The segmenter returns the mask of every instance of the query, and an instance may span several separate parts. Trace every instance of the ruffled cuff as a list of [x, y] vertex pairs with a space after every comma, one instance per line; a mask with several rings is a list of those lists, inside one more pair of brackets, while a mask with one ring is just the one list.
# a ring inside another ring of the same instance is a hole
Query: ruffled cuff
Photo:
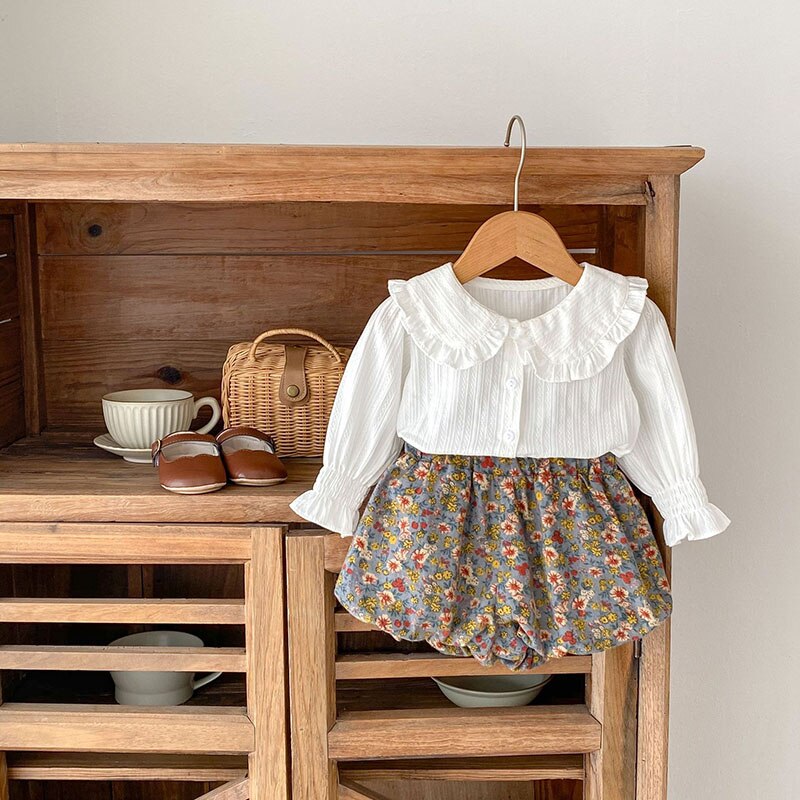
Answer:
[[664, 519], [664, 536], [666, 544], [672, 547], [684, 540], [696, 541], [709, 538], [723, 532], [730, 523], [730, 519], [717, 507], [709, 502], [705, 487], [698, 478], [693, 478], [675, 484], [659, 492], [654, 493], [652, 499]]
[[353, 534], [359, 522], [359, 508], [368, 488], [355, 482], [349, 477], [329, 467], [323, 466], [315, 482], [313, 489], [306, 491], [290, 503], [290, 508], [301, 517], [328, 530], [336, 532], [345, 537]]

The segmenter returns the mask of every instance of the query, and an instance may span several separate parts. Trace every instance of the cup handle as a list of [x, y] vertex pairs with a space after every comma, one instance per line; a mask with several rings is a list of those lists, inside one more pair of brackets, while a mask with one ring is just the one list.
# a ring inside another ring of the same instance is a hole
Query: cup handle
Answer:
[[192, 690], [194, 691], [206, 685], [220, 677], [222, 674], [222, 672], [213, 672], [199, 679], [193, 679], [192, 684]]
[[209, 406], [212, 410], [212, 416], [211, 421], [196, 431], [201, 434], [208, 433], [217, 423], [221, 416], [221, 409], [217, 400], [212, 397], [204, 397], [194, 401], [194, 416], [196, 417], [200, 409], [204, 406]]

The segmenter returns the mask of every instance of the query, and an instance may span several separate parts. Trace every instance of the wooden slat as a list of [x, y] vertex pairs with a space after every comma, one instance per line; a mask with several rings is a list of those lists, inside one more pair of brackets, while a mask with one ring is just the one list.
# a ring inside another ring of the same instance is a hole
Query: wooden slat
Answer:
[[249, 800], [250, 796], [249, 782], [248, 778], [240, 778], [231, 781], [209, 792], [202, 795], [198, 800]]
[[38, 277], [36, 268], [31, 220], [31, 208], [27, 204], [21, 204], [16, 211], [14, 219], [16, 246], [17, 273], [20, 311], [26, 431], [28, 435], [36, 435], [40, 433], [45, 423], [46, 411], [46, 399], [44, 394], [43, 365], [41, 354], [41, 339]]
[[[0, 561], [23, 563], [40, 560], [44, 563], [173, 563], [243, 563], [250, 555], [248, 528], [241, 526], [211, 525], [207, 523], [240, 523], [245, 519], [254, 523], [299, 522], [303, 519], [288, 507], [290, 502], [312, 485], [321, 463], [313, 459], [287, 459], [288, 480], [271, 487], [229, 487], [223, 491], [205, 495], [180, 496], [162, 489], [151, 466], [130, 464], [91, 445], [92, 431], [70, 435], [56, 434], [22, 440], [0, 454], [0, 505], [4, 522], [0, 522]], [[48, 524], [20, 528], [9, 523], [37, 521]], [[171, 523], [166, 525], [118, 526], [116, 522], [147, 523]], [[49, 521], [57, 518], [75, 526], [53, 528]]]
[[13, 216], [5, 211], [8, 211], [4, 208], [0, 214], [0, 255], [5, 254], [13, 254], [15, 249], [15, 245], [13, 223]]
[[[149, 339], [190, 341], [219, 340], [221, 319], [225, 319], [224, 334], [230, 343], [249, 339], [269, 327], [293, 326], [311, 328], [335, 342], [355, 342], [371, 312], [386, 296], [386, 281], [390, 278], [407, 278], [442, 264], [447, 257], [426, 255], [308, 256], [48, 256], [40, 259], [42, 330], [45, 339], [103, 341]], [[316, 287], [314, 292], [297, 292], [299, 274], [303, 282]]]
[[289, 535], [286, 540], [288, 633], [289, 637], [289, 673], [291, 706], [292, 780], [292, 800], [336, 800], [338, 780], [336, 766], [329, 758], [327, 733], [336, 719], [336, 689], [334, 673], [336, 638], [333, 629], [333, 612], [334, 600], [331, 576], [324, 572], [324, 533], [298, 532]]
[[334, 675], [334, 659], [336, 652], [336, 636], [333, 629], [333, 582], [324, 569], [324, 536], [323, 532], [297, 531], [286, 537], [286, 589], [289, 643], [289, 694], [291, 698], [292, 784], [292, 800], [335, 800], [338, 781], [336, 766], [328, 757], [327, 732], [336, 720], [336, 683]]
[[22, 381], [18, 380], [0, 385], [0, 447], [16, 440], [25, 435], [25, 411]]
[[[496, 211], [496, 206], [370, 203], [309, 203], [184, 204], [166, 203], [43, 203], [37, 209], [38, 252], [49, 255], [171, 254], [340, 253], [380, 251], [461, 251], [479, 225]], [[556, 228], [569, 248], [589, 248], [595, 246], [598, 208], [591, 206], [522, 206], [545, 216]]]
[[284, 583], [285, 577], [283, 546], [284, 528], [254, 528], [252, 543], [252, 557], [245, 567], [247, 671], [247, 700], [248, 714], [258, 732], [254, 747], [248, 758], [250, 790], [253, 800], [287, 800], [290, 794], [287, 705], [287, 668]]
[[7, 253], [0, 249], [0, 320], [19, 317], [19, 302], [17, 284], [17, 272], [16, 261], [13, 253]]
[[0, 669], [15, 670], [150, 671], [225, 672], [245, 672], [246, 667], [244, 648], [222, 648], [200, 647], [196, 648], [128, 646], [8, 645], [1, 645], [0, 650]]
[[230, 599], [141, 599], [97, 598], [83, 599], [59, 598], [0, 598], [0, 622], [92, 623], [137, 624], [209, 624], [244, 625], [244, 600]]
[[329, 534], [325, 537], [324, 544], [325, 570], [332, 573], [339, 573], [352, 541], [351, 537], [342, 537], [337, 534]]
[[[643, 639], [639, 667], [638, 713], [637, 717], [638, 739], [636, 781], [636, 800], [667, 800], [668, 766], [670, 674], [670, 622], [668, 620]], [[679, 177], [652, 175], [650, 181], [653, 196], [648, 194], [649, 201], [645, 211], [645, 235], [644, 252], [645, 274], [650, 284], [649, 294], [664, 314], [671, 333], [674, 339], [676, 320], [679, 195]], [[671, 549], [665, 546], [663, 536], [663, 521], [656, 511], [653, 515], [653, 528], [661, 550], [667, 576], [671, 577]]]
[[601, 741], [601, 726], [582, 705], [532, 706], [518, 708], [473, 709], [447, 708], [440, 709], [355, 712], [341, 714], [328, 736], [329, 757], [340, 760], [364, 760], [390, 758], [488, 756], [545, 754], [590, 752], [599, 748]]
[[[421, 203], [509, 203], [508, 177], [515, 173], [518, 157], [516, 148], [355, 147], [219, 145], [62, 145], [14, 144], [0, 146], [0, 178], [6, 198], [39, 200], [188, 201], [327, 201]], [[691, 167], [704, 156], [700, 147], [659, 148], [529, 148], [526, 172], [522, 175], [521, 192], [528, 202], [586, 204], [632, 204], [644, 202], [639, 178], [651, 174], [677, 174]]]
[[0, 316], [0, 385], [5, 385], [10, 383], [21, 384], [22, 380], [22, 357], [19, 319], [6, 320]]
[[114, 780], [137, 781], [180, 781], [203, 782], [228, 781], [243, 778], [246, 774], [247, 767], [246, 756], [147, 755], [119, 753], [120, 754], [23, 752], [9, 754], [9, 775], [12, 780], [77, 781], [101, 781]]
[[[33, 523], [0, 523], [0, 562], [13, 563], [99, 563], [136, 564], [159, 563], [166, 564], [243, 563], [250, 556], [250, 530], [245, 527], [217, 526], [135, 525], [62, 523], [47, 524]], [[85, 508], [91, 495], [79, 499]], [[6, 499], [0, 495], [6, 517]], [[58, 481], [51, 476], [54, 485]]]
[[[474, 659], [451, 657], [436, 653], [366, 653], [354, 655], [340, 655], [336, 661], [336, 679], [343, 680], [396, 678], [398, 677], [463, 676], [509, 674], [509, 669], [499, 664], [486, 668]], [[591, 656], [568, 656], [558, 659], [553, 659], [541, 666], [529, 671], [533, 674], [588, 674], [591, 669]]]
[[585, 793], [585, 800], [599, 800], [611, 796], [618, 800], [636, 800], [636, 780], [635, 773], [637, 736], [631, 709], [636, 708], [639, 666], [634, 656], [634, 647], [630, 642], [592, 657], [592, 670], [586, 685], [586, 700], [591, 713], [603, 726], [603, 740], [601, 749], [587, 755]]
[[360, 781], [395, 780], [488, 781], [584, 780], [583, 756], [576, 754], [521, 756], [502, 758], [470, 758], [394, 760], [351, 762], [340, 762], [339, 767], [340, 778]]
[[58, 750], [74, 752], [187, 753], [248, 753], [253, 749], [254, 729], [243, 709], [218, 707], [182, 706], [157, 709], [128, 706], [104, 706], [73, 704], [62, 705], [9, 703], [0, 707], [0, 750]]

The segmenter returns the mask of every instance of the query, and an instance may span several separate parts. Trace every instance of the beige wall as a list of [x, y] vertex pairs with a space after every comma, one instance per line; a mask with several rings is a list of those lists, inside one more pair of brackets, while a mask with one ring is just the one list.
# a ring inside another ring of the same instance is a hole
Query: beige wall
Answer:
[[800, 796], [800, 679], [798, 472], [800, 445], [797, 320], [800, 297], [800, 112], [799, 12], [795, 3], [769, 0], [754, 4], [708, 0], [573, 2], [429, 0], [263, 1], [155, 0], [0, 0], [0, 140], [48, 140], [500, 144], [508, 115], [523, 113], [533, 145], [640, 145], [693, 143], [707, 147], [708, 159], [683, 179], [679, 351], [698, 429], [704, 476], [713, 499], [735, 520], [727, 535], [707, 542], [681, 545], [675, 552], [675, 580], [671, 800], [789, 800]]

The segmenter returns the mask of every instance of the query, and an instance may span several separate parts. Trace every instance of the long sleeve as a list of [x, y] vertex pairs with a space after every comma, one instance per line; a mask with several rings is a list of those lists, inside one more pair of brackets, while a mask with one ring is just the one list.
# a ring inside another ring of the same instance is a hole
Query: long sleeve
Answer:
[[707, 493], [699, 477], [699, 463], [694, 429], [683, 382], [666, 323], [658, 307], [648, 298], [637, 326], [625, 343], [625, 364], [627, 373], [639, 406], [640, 428], [632, 450], [619, 458], [620, 465], [634, 484], [651, 497], [664, 519], [665, 542], [672, 547], [685, 539], [696, 540], [708, 538], [724, 531], [730, 521], [724, 513], [708, 501]]
[[397, 304], [389, 297], [373, 313], [351, 354], [336, 396], [327, 431], [323, 456], [323, 465], [312, 489], [297, 497], [289, 506], [300, 516], [329, 530], [348, 536], [354, 532], [359, 519], [359, 508], [368, 490], [400, 451], [402, 443], [397, 434], [397, 416], [405, 371], [404, 341], [405, 337]]

